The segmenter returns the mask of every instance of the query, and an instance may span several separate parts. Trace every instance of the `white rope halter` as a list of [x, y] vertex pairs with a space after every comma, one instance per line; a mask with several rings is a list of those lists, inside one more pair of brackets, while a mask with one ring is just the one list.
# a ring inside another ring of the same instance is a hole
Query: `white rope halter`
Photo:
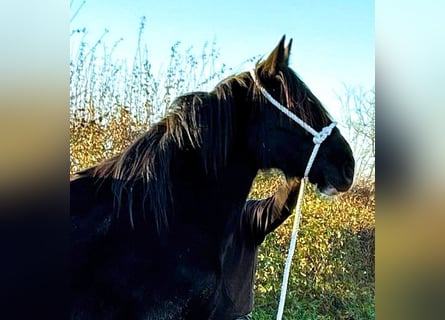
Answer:
[[281, 320], [283, 314], [290, 269], [295, 249], [296, 241], [299, 228], [299, 223], [301, 215], [301, 205], [306, 181], [307, 183], [309, 173], [322, 142], [329, 136], [336, 125], [335, 121], [318, 132], [289, 110], [272, 97], [258, 81], [254, 70], [251, 70], [250, 73], [256, 86], [257, 86], [265, 98], [272, 104], [291, 119], [307, 131], [313, 135], [314, 147], [309, 159], [305, 170], [303, 179], [301, 181], [295, 212], [296, 212], [294, 221], [289, 250], [285, 265], [281, 290], [279, 306], [276, 319]]

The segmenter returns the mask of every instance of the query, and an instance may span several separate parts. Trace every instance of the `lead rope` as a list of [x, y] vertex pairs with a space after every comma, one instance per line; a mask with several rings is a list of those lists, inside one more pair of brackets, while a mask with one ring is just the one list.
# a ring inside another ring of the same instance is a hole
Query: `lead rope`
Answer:
[[276, 320], [281, 320], [283, 314], [289, 277], [292, 260], [295, 251], [296, 241], [299, 229], [299, 225], [301, 216], [301, 208], [305, 186], [308, 181], [308, 176], [322, 142], [329, 136], [336, 125], [335, 121], [318, 132], [293, 113], [287, 108], [282, 105], [269, 94], [260, 84], [257, 80], [254, 69], [250, 71], [250, 72], [255, 84], [260, 90], [264, 97], [272, 104], [294, 121], [314, 136], [313, 141], [315, 145], [309, 159], [304, 173], [304, 177], [301, 180], [300, 187], [297, 200], [297, 204], [294, 210], [295, 214], [289, 249], [285, 264], [281, 289], [280, 298]]

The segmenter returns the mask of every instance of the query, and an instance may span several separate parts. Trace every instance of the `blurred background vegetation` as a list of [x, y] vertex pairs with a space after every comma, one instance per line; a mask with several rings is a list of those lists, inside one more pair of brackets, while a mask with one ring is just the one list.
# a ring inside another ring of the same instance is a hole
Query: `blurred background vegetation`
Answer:
[[[290, 277], [284, 319], [375, 319], [374, 293], [375, 197], [374, 167], [375, 145], [375, 89], [368, 90], [345, 85], [343, 93], [338, 97], [342, 107], [341, 131], [347, 136], [355, 155], [357, 169], [354, 186], [351, 191], [331, 199], [321, 197], [310, 185], [304, 201], [299, 235]], [[192, 47], [186, 48], [179, 42], [172, 45], [167, 67], [156, 74], [152, 69], [147, 49], [142, 40], [146, 19], [142, 17], [139, 30], [139, 39], [132, 64], [114, 56], [114, 50], [119, 44], [119, 40], [111, 45], [106, 42], [107, 29], [96, 43], [90, 44], [84, 41], [87, 29], [71, 30], [70, 86], [70, 173], [89, 167], [121, 151], [169, 111], [169, 104], [175, 97], [186, 92], [211, 89], [218, 81], [233, 72], [231, 68], [222, 63], [215, 42], [204, 42], [200, 54], [195, 54]], [[288, 219], [276, 232], [268, 236], [260, 251], [256, 283], [254, 319], [275, 319], [283, 270], [292, 227], [292, 219]], [[252, 187], [250, 198], [263, 198], [273, 194], [283, 179], [278, 171], [259, 173]], [[251, 57], [250, 61], [256, 61], [259, 57]]]

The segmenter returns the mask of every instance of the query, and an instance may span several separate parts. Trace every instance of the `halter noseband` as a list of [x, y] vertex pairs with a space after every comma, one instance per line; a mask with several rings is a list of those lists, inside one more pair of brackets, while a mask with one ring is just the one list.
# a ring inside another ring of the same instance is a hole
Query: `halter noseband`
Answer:
[[282, 105], [269, 94], [264, 87], [262, 87], [257, 78], [254, 70], [250, 70], [250, 73], [256, 86], [257, 86], [265, 98], [278, 109], [304, 129], [310, 133], [314, 136], [313, 141], [315, 145], [305, 170], [304, 177], [308, 177], [309, 173], [319, 149], [321, 144], [331, 133], [336, 124], [334, 121], [329, 125], [325, 127], [319, 132], [318, 132], [300, 118], [293, 113], [287, 108]]

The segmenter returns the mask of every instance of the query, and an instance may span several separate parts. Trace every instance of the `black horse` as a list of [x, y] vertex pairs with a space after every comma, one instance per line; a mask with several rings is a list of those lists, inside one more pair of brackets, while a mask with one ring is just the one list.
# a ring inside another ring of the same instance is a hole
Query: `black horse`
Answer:
[[[234, 234], [241, 222], [242, 212], [253, 180], [259, 169], [278, 168], [288, 177], [302, 177], [314, 144], [312, 136], [267, 101], [249, 73], [245, 72], [225, 79], [210, 92], [196, 92], [178, 97], [173, 103], [174, 110], [120, 154], [93, 167], [76, 174], [71, 183], [72, 249], [72, 282], [71, 319], [229, 319], [220, 304], [225, 292], [224, 278], [232, 271], [227, 269], [227, 257], [233, 255]], [[268, 58], [256, 65], [255, 72], [258, 81], [278, 101], [318, 131], [331, 123], [330, 117], [315, 96], [288, 66], [291, 43], [286, 47], [284, 36]], [[335, 127], [332, 132], [322, 144], [308, 178], [323, 192], [345, 191], [351, 186], [354, 169], [354, 161], [350, 147]]]

